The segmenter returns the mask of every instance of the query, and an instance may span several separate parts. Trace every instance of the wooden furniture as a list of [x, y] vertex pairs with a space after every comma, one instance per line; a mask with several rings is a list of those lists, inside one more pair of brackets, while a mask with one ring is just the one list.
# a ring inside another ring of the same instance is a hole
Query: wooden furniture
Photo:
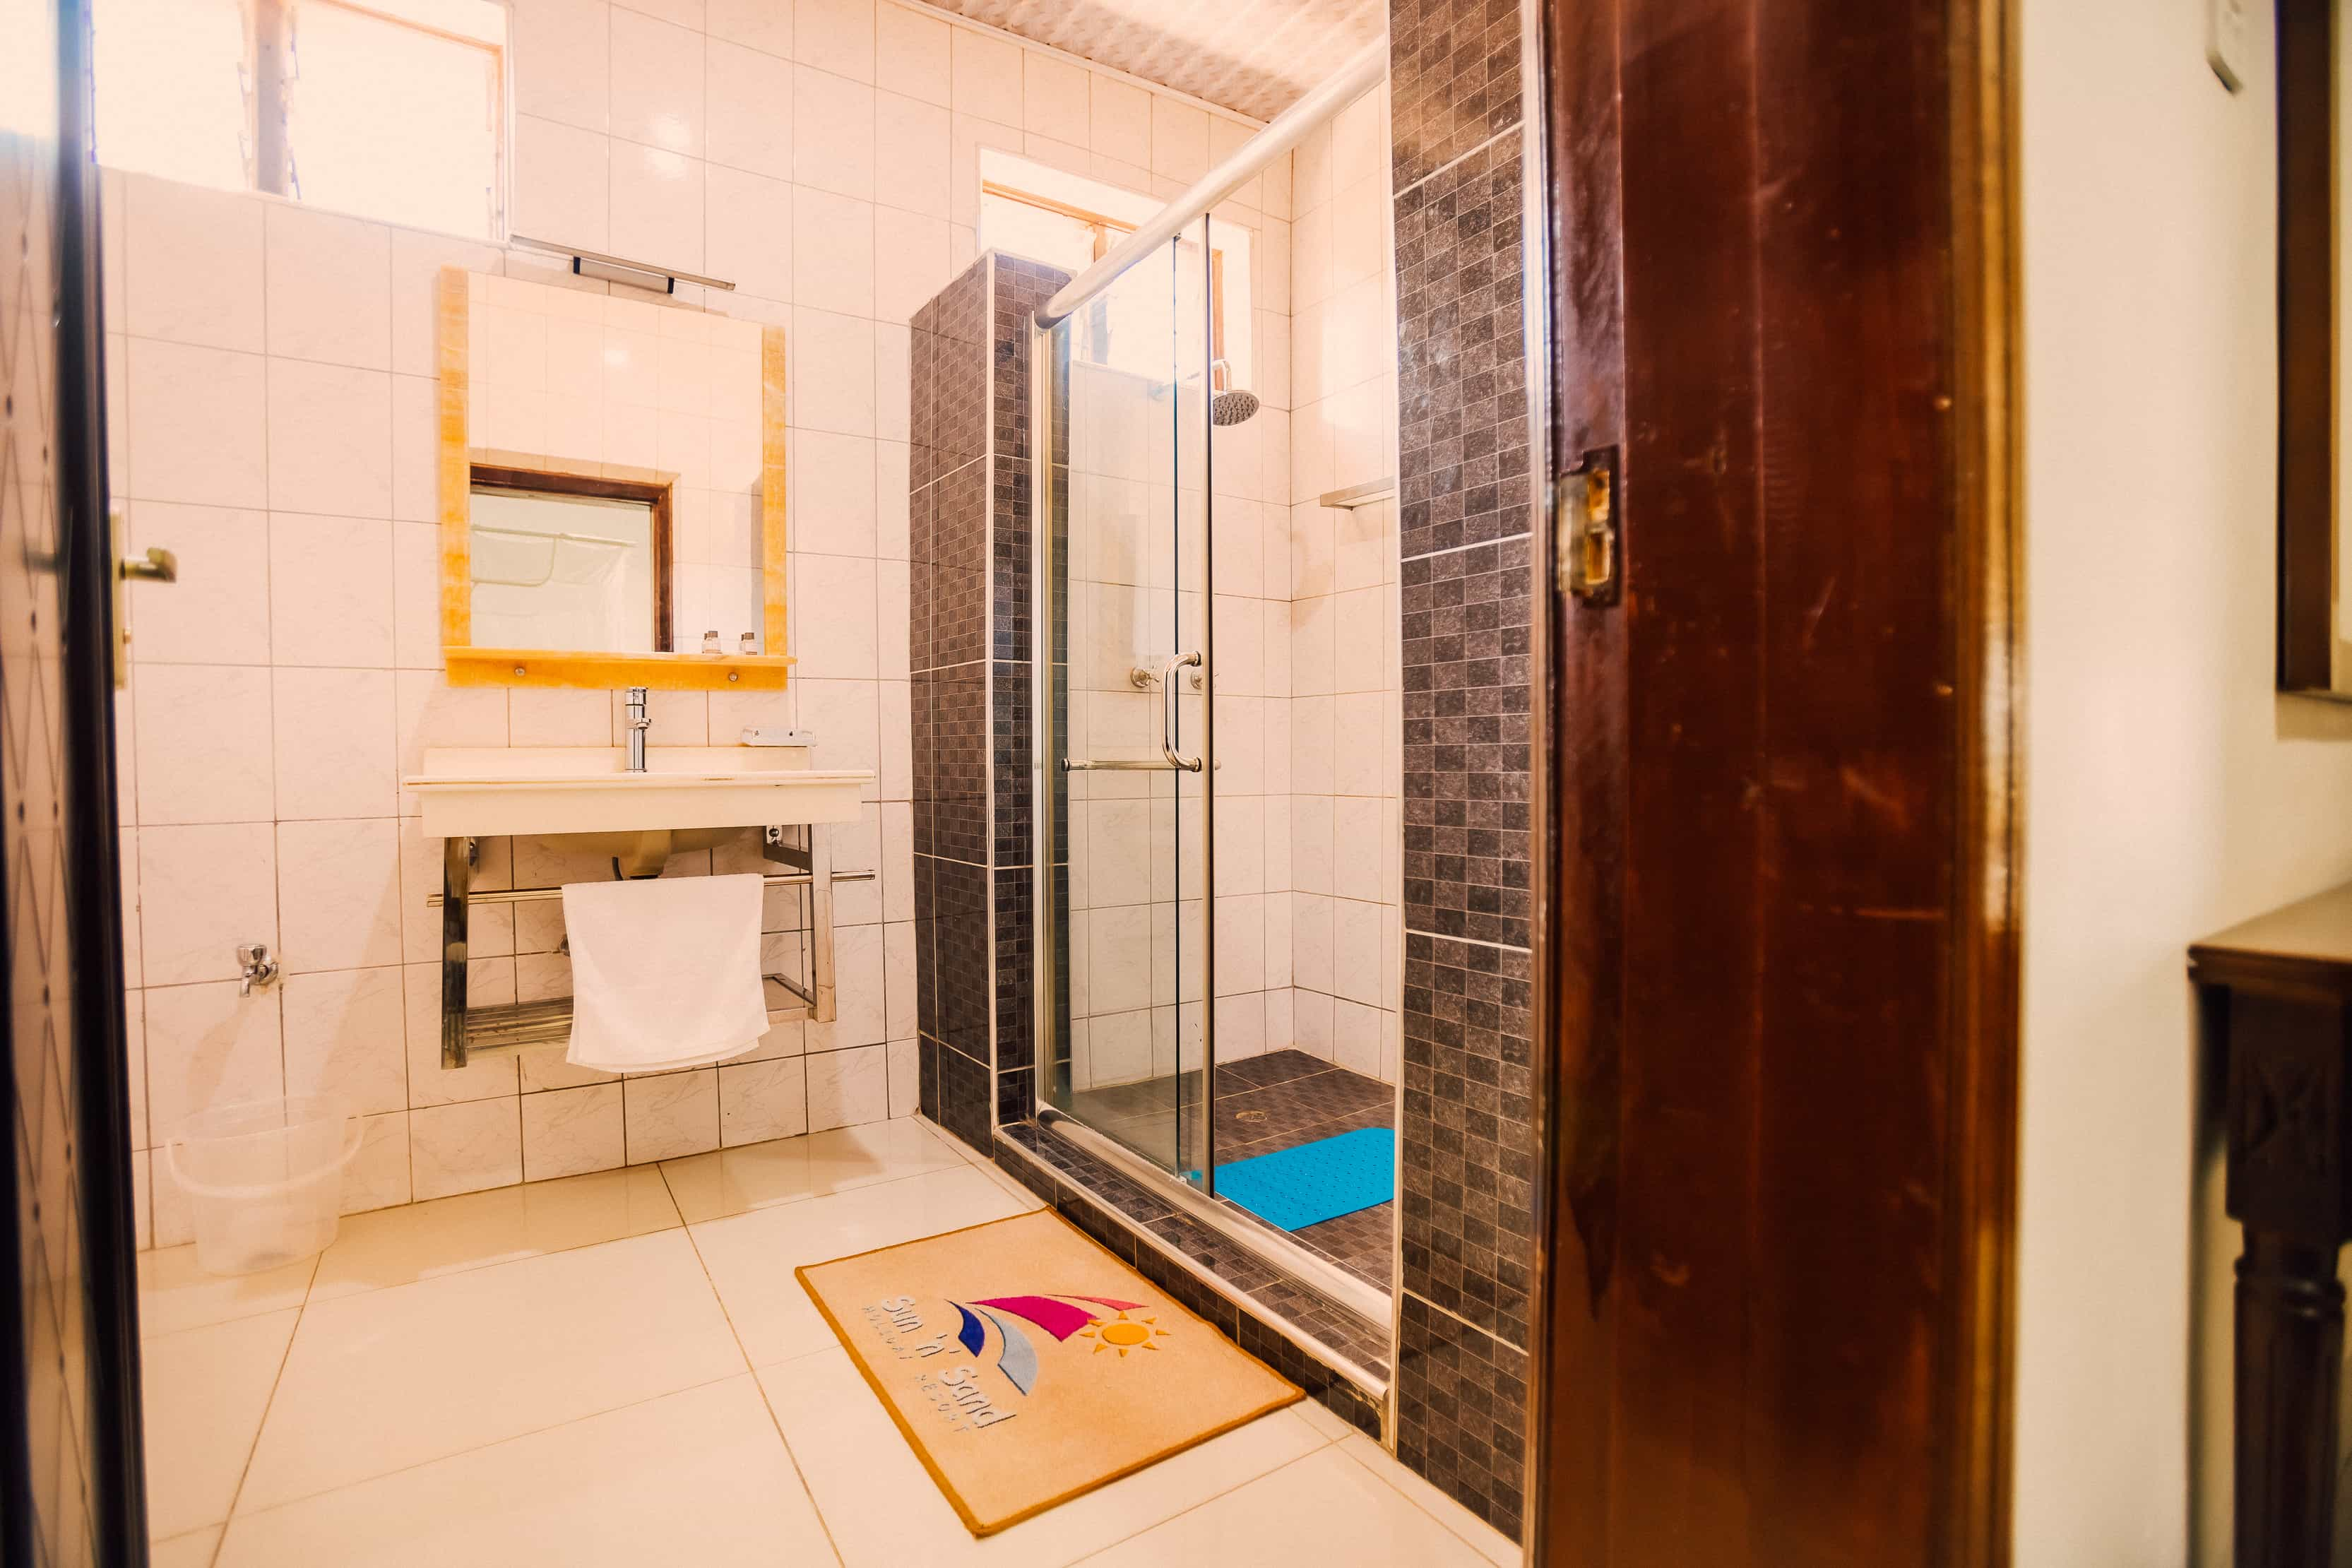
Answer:
[[2226, 1211], [2243, 1226], [2235, 1291], [2233, 1439], [2235, 1568], [2315, 1568], [2331, 1563], [2345, 1293], [2336, 1273], [2338, 1249], [2352, 1237], [2352, 883], [2227, 929], [2189, 947], [2189, 965], [2225, 1084]]

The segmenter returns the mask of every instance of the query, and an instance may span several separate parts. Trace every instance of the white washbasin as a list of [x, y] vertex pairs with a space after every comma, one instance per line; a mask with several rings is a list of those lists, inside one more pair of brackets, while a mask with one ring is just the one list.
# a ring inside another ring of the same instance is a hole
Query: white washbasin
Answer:
[[870, 770], [813, 770], [806, 747], [649, 747], [646, 772], [627, 773], [625, 750], [615, 747], [441, 748], [425, 750], [423, 772], [403, 781], [421, 800], [423, 833], [431, 837], [495, 837], [709, 828], [854, 821], [860, 816], [860, 788], [875, 780]]

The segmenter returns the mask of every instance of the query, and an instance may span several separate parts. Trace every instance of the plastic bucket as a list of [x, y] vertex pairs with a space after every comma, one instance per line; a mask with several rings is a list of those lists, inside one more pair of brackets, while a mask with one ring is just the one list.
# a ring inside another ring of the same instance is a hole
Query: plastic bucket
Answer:
[[217, 1107], [190, 1118], [166, 1143], [172, 1173], [190, 1201], [200, 1268], [214, 1274], [233, 1275], [259, 1272], [320, 1253], [334, 1240], [338, 1227], [342, 1172], [360, 1147], [362, 1130], [343, 1101], [331, 1095], [306, 1095]]

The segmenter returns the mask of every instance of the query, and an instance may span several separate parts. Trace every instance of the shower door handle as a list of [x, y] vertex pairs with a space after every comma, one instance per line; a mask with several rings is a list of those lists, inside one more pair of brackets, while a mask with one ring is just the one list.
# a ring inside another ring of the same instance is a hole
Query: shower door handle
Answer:
[[1162, 668], [1161, 681], [1163, 700], [1160, 744], [1163, 754], [1170, 765], [1182, 771], [1200, 772], [1202, 763], [1198, 757], [1187, 758], [1176, 749], [1178, 687], [1173, 676], [1178, 669], [1188, 667], [1198, 668], [1203, 664], [1202, 654], [1195, 650], [1172, 656]]

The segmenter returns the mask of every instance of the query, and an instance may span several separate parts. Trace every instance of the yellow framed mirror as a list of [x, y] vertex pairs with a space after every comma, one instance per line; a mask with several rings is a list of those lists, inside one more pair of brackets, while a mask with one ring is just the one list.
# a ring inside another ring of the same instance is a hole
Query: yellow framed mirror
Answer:
[[791, 670], [785, 609], [785, 342], [783, 329], [634, 300], [451, 268], [439, 274], [437, 451], [443, 658], [451, 685], [779, 690]]

